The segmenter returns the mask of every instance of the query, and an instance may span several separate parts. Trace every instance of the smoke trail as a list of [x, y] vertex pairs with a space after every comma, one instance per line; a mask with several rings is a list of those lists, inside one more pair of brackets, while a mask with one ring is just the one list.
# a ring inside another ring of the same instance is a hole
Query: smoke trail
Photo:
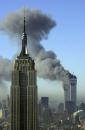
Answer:
[[[68, 71], [64, 69], [60, 62], [57, 58], [56, 54], [52, 51], [46, 51], [44, 47], [42, 46], [40, 42], [43, 38], [47, 38], [48, 35], [50, 31], [54, 26], [55, 28], [56, 23], [52, 18], [38, 10], [32, 10], [26, 9], [25, 13], [26, 15], [26, 31], [28, 38], [28, 47], [30, 43], [30, 46], [28, 50], [29, 50], [30, 54], [34, 59], [36, 64], [36, 68], [39, 76], [45, 79], [56, 80], [56, 79], [61, 80], [67, 83], [68, 81], [68, 77], [67, 75]], [[14, 13], [9, 14], [4, 20], [0, 22], [0, 31], [2, 31], [9, 35], [9, 36], [17, 38], [17, 34], [20, 39], [23, 32], [23, 22], [24, 10], [22, 9]], [[8, 80], [10, 76], [4, 77], [8, 74], [9, 75], [8, 71], [9, 71], [11, 70], [7, 69], [9, 70], [7, 71], [2, 70], [4, 71], [4, 74], [6, 74], [1, 76], [6, 80]], [[0, 75], [3, 73], [3, 72], [0, 72]]]

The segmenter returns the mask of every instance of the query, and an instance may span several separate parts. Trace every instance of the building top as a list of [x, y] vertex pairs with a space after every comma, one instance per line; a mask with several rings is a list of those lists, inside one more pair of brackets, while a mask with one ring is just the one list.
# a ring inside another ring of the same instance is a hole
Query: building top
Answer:
[[77, 77], [69, 72], [67, 74], [70, 79], [74, 78], [77, 79]]
[[18, 55], [16, 60], [15, 61], [14, 67], [15, 69], [16, 70], [24, 72], [28, 70], [35, 70], [35, 64], [34, 60], [30, 57], [27, 49], [27, 38], [26, 29], [25, 25], [26, 27], [25, 23], [26, 25], [25, 16], [24, 18], [24, 24], [23, 29], [22, 42], [22, 46], [20, 54]]
[[31, 59], [31, 57], [29, 57], [27, 46], [27, 40], [26, 27], [25, 28], [26, 24], [25, 17], [24, 15], [24, 28], [22, 38], [22, 48], [20, 54], [17, 58], [22, 59]]

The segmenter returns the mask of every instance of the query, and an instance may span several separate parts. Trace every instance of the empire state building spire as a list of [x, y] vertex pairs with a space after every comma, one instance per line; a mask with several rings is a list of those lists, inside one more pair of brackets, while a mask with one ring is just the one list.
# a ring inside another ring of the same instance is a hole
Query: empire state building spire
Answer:
[[24, 28], [22, 38], [22, 47], [21, 52], [19, 56], [20, 58], [23, 57], [27, 57], [28, 56], [27, 47], [27, 39], [26, 28], [26, 24], [25, 15], [24, 18]]

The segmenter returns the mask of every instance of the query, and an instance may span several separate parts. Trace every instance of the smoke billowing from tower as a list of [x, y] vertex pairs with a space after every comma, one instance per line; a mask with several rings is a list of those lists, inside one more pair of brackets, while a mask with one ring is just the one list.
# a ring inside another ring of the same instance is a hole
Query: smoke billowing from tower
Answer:
[[[45, 79], [56, 80], [60, 80], [65, 82], [65, 84], [69, 84], [69, 79], [67, 74], [68, 72], [62, 65], [60, 62], [57, 58], [56, 54], [52, 51], [46, 51], [44, 47], [42, 46], [40, 42], [42, 39], [47, 38], [48, 35], [50, 31], [54, 26], [55, 28], [56, 23], [52, 18], [38, 10], [32, 10], [26, 9], [26, 30], [28, 38], [28, 40], [30, 43], [30, 54], [33, 58], [35, 61], [36, 65], [36, 69], [39, 77], [41, 77]], [[24, 13], [23, 9], [21, 9], [14, 13], [9, 14], [0, 24], [0, 31], [2, 31], [9, 35], [9, 36], [16, 37], [17, 34], [20, 38], [23, 31], [22, 29], [23, 23], [23, 17]], [[28, 45], [29, 47], [29, 44]]]

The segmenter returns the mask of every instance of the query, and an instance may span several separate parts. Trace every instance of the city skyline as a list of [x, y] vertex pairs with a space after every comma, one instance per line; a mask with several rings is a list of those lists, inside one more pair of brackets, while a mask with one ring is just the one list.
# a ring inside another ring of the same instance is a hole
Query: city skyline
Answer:
[[[58, 58], [61, 62], [64, 67], [72, 73], [73, 73], [77, 76], [78, 80], [78, 83], [77, 88], [79, 97], [79, 99], [81, 95], [84, 100], [84, 95], [85, 87], [84, 89], [85, 83], [84, 78], [85, 74], [84, 69], [85, 63], [83, 62], [82, 61], [85, 55], [84, 52], [83, 54], [85, 48], [84, 43], [85, 39], [84, 34], [85, 30], [84, 21], [85, 23], [84, 13], [85, 9], [84, 8], [84, 1], [80, 2], [80, 0], [78, 1], [73, 1], [73, 0], [69, 2], [66, 0], [64, 1], [66, 2], [61, 1], [57, 1], [51, 0], [50, 2], [41, 0], [41, 2], [38, 0], [34, 1], [25, 1], [26, 7], [27, 8], [34, 8], [41, 10], [43, 13], [48, 14], [55, 20], [57, 24], [54, 28], [50, 33], [47, 40], [42, 40], [41, 42], [43, 46], [44, 46], [46, 50], [51, 50], [55, 52]], [[10, 39], [6, 34], [2, 33], [0, 33], [0, 49], [1, 47], [0, 56], [1, 56], [5, 58], [12, 59], [13, 55], [14, 56], [18, 50], [18, 48], [16, 40], [12, 39], [10, 41]], [[56, 98], [58, 97], [59, 99], [58, 92], [58, 88], [62, 93], [62, 98], [63, 96], [63, 91], [61, 83], [59, 83], [55, 81], [52, 82], [48, 80], [38, 79], [39, 93], [42, 95], [48, 95]], [[19, 1], [13, 1], [13, 6], [10, 0], [8, 0], [8, 3], [11, 3], [6, 5], [7, 8], [5, 8], [4, 2], [5, 1], [1, 2], [1, 13], [0, 18], [2, 21], [4, 17], [8, 14], [16, 11], [23, 7], [24, 3], [24, 2], [17, 0]], [[15, 43], [14, 47], [11, 42]], [[42, 5], [39, 4], [42, 2]], [[3, 50], [4, 48], [4, 52]], [[49, 84], [50, 82], [50, 86]], [[49, 93], [48, 91], [49, 89]]]

